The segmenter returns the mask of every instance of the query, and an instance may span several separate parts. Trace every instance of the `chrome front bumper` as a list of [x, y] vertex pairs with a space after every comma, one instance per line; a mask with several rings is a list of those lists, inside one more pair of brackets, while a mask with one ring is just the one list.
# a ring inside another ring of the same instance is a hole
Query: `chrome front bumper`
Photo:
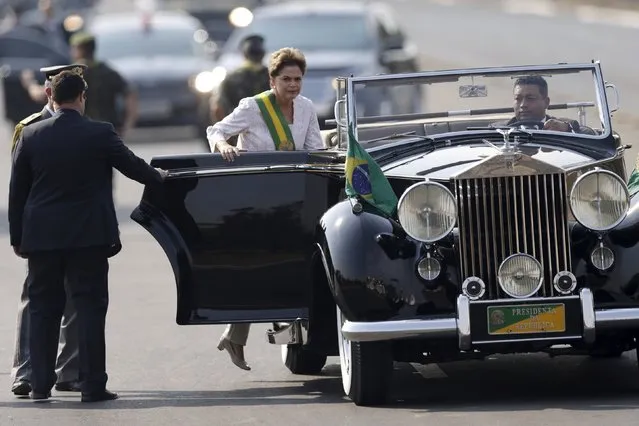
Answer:
[[[458, 338], [460, 350], [470, 350], [472, 346], [470, 314], [470, 299], [461, 294], [457, 300], [457, 317], [452, 317], [422, 320], [407, 320], [372, 322], [357, 322], [345, 321], [341, 331], [345, 338], [352, 341], [381, 341], [414, 338], [431, 338], [454, 337]], [[626, 329], [639, 328], [639, 308], [610, 309], [598, 310], [594, 309], [594, 299], [591, 289], [584, 288], [579, 291], [579, 298], [582, 310], [583, 330], [582, 338], [585, 343], [594, 343], [596, 329]], [[526, 299], [526, 300], [547, 302], [553, 300], [548, 298]]]

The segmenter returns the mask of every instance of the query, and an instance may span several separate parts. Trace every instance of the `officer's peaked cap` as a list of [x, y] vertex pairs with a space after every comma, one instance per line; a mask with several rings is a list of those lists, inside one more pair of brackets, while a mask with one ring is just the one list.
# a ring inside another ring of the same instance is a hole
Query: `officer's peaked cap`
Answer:
[[59, 65], [47, 67], [40, 68], [40, 71], [45, 74], [46, 80], [50, 80], [57, 75], [63, 71], [68, 70], [78, 74], [78, 75], [83, 76], [84, 71], [89, 67], [83, 64], [71, 64], [69, 65]]

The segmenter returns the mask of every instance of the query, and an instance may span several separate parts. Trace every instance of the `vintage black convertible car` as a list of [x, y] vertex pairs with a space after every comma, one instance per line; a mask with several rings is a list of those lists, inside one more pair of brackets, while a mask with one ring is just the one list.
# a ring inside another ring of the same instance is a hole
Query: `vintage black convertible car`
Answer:
[[[330, 356], [339, 354], [344, 391], [358, 405], [379, 405], [387, 399], [394, 361], [423, 363], [482, 358], [490, 354], [534, 352], [612, 356], [634, 349], [639, 322], [639, 210], [636, 196], [629, 195], [624, 154], [628, 147], [612, 128], [608, 95], [617, 91], [604, 81], [599, 62], [454, 70], [337, 79], [336, 130], [325, 132], [327, 150], [314, 152], [245, 152], [233, 163], [226, 163], [217, 153], [154, 157], [151, 165], [171, 171], [162, 189], [147, 189], [131, 217], [151, 233], [164, 250], [176, 275], [178, 324], [214, 324], [232, 322], [274, 322], [266, 337], [270, 343], [282, 345], [283, 363], [295, 374], [318, 374]], [[390, 116], [358, 115], [357, 98], [365, 91], [406, 85], [428, 85], [429, 96], [420, 113]], [[516, 100], [519, 110], [530, 113], [541, 101], [549, 116], [542, 120], [513, 118], [513, 87], [531, 81], [530, 76], [541, 76], [548, 84], [548, 95]], [[398, 202], [391, 212], [378, 208], [373, 165], [379, 165]], [[349, 145], [362, 147], [370, 154], [347, 172], [345, 166]], [[371, 185], [372, 195], [347, 196], [345, 175], [356, 189]], [[568, 131], [548, 129], [552, 116], [569, 125]]]

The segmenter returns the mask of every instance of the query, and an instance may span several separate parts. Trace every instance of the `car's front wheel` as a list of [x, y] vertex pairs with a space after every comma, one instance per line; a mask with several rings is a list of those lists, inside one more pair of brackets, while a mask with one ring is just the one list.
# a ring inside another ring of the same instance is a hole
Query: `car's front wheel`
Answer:
[[344, 321], [344, 316], [338, 307], [337, 310], [338, 342], [343, 389], [347, 396], [358, 406], [369, 406], [380, 405], [387, 401], [393, 369], [393, 361], [389, 342], [352, 342], [346, 339], [341, 332]]
[[282, 361], [287, 368], [294, 374], [305, 375], [315, 375], [320, 373], [327, 361], [327, 355], [313, 351], [300, 345], [281, 345], [281, 351]]

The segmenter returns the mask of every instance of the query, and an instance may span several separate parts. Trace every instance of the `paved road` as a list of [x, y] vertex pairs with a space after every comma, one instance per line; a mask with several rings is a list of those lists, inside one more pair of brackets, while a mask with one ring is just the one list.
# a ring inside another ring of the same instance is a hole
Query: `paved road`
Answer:
[[[636, 425], [639, 405], [639, 374], [634, 353], [628, 353], [620, 360], [595, 361], [582, 357], [549, 358], [541, 355], [503, 356], [481, 362], [469, 362], [421, 367], [399, 364], [393, 387], [394, 403], [387, 408], [357, 408], [342, 397], [337, 360], [333, 358], [320, 376], [305, 378], [289, 375], [280, 362], [279, 348], [264, 343], [263, 326], [253, 328], [246, 355], [254, 370], [246, 373], [232, 366], [225, 355], [214, 349], [222, 327], [179, 327], [174, 323], [175, 297], [173, 275], [162, 251], [146, 233], [127, 218], [140, 196], [142, 187], [118, 176], [116, 190], [124, 249], [111, 263], [111, 307], [108, 319], [108, 363], [111, 388], [124, 396], [118, 401], [87, 407], [77, 402], [78, 396], [55, 394], [51, 403], [39, 404], [15, 399], [8, 391], [10, 384], [9, 371], [13, 345], [16, 305], [24, 272], [24, 263], [13, 256], [8, 241], [6, 218], [6, 186], [0, 186], [0, 254], [0, 273], [4, 278], [0, 294], [0, 426], [9, 425], [245, 425], [370, 425], [420, 424], [497, 426], [504, 425]], [[584, 25], [565, 11], [550, 16], [505, 14], [501, 2], [488, 2], [482, 7], [452, 1], [433, 3], [423, 0], [394, 1], [424, 55], [424, 67], [431, 68], [602, 59], [608, 79], [618, 84], [622, 94], [624, 113], [618, 116], [619, 127], [631, 144], [637, 134], [637, 118], [632, 112], [638, 105], [637, 65], [635, 61], [637, 30], [613, 26]], [[179, 128], [167, 132], [137, 131], [129, 140], [132, 148], [147, 160], [157, 154], [200, 151], [201, 145]], [[7, 181], [9, 160], [5, 150], [0, 150], [0, 181]], [[1, 136], [8, 140], [10, 130], [3, 127]]]

